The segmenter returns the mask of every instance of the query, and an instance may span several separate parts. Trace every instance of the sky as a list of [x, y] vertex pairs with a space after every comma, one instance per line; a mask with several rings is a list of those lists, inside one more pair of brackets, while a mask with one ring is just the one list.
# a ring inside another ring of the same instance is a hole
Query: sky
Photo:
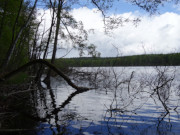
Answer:
[[[130, 18], [135, 18], [139, 17], [141, 21], [137, 26], [133, 25], [131, 22], [125, 23], [120, 27], [111, 31], [108, 35], [104, 33], [104, 25], [102, 21], [102, 16], [101, 12], [97, 12], [97, 9], [93, 7], [75, 7], [71, 12], [74, 17], [77, 21], [82, 21], [86, 30], [94, 29], [94, 32], [89, 32], [88, 42], [93, 44], [97, 46], [97, 51], [101, 53], [101, 57], [111, 57], [133, 55], [146, 54], [171, 53], [175, 53], [180, 52], [180, 38], [179, 34], [180, 30], [180, 4], [176, 5], [169, 3], [159, 8], [158, 13], [151, 15], [136, 6], [126, 2], [122, 1], [119, 5], [115, 3], [115, 5], [107, 14], [111, 16], [115, 14], [119, 16]], [[74, 49], [71, 50], [72, 46], [66, 45], [66, 50], [59, 50], [56, 57], [59, 58], [65, 55], [70, 49], [70, 53], [67, 54], [66, 57], [78, 57], [78, 51]], [[45, 17], [47, 19], [46, 23], [48, 23], [48, 18], [50, 18], [49, 14], [46, 14]]]

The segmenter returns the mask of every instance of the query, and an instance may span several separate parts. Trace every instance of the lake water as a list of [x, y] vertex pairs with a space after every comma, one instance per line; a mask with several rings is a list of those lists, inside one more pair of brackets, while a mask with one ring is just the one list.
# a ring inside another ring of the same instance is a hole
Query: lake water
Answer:
[[89, 87], [94, 89], [86, 91], [77, 91], [71, 87], [60, 77], [55, 77], [51, 79], [51, 87], [47, 87], [43, 82], [41, 88], [31, 94], [31, 104], [33, 104], [35, 108], [31, 114], [33, 114], [36, 121], [34, 128], [37, 129], [33, 134], [43, 135], [66, 134], [77, 134], [92, 135], [96, 134], [104, 135], [109, 134], [116, 135], [179, 135], [180, 133], [180, 77], [180, 67], [128, 67], [124, 68], [120, 67], [109, 68], [75, 68], [76, 72], [70, 76], [71, 78], [76, 85]]
[[[117, 67], [115, 68], [75, 68], [79, 71], [88, 71], [96, 73], [96, 79], [85, 77], [85, 78], [77, 76], [76, 77], [72, 76], [78, 86], [94, 87], [98, 88], [77, 94], [74, 89], [63, 83], [61, 78], [53, 78], [52, 80], [50, 93], [45, 108], [44, 104], [39, 104], [39, 116], [45, 117], [50, 115], [52, 116], [46, 120], [50, 122], [41, 123], [38, 128], [44, 128], [43, 132], [39, 132], [39, 134], [51, 134], [55, 133], [72, 134], [124, 134], [133, 135], [131, 134], [139, 135], [146, 134], [144, 135], [161, 134], [180, 134], [179, 103], [179, 81], [180, 67], [163, 67], [155, 69], [154, 67], [129, 67], [125, 68]], [[160, 100], [156, 91], [156, 87], [160, 87], [157, 91], [159, 90]]]

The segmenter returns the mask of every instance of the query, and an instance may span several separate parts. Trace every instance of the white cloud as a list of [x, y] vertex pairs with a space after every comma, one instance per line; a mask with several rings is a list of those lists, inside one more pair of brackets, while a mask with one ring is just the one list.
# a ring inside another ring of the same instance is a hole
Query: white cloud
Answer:
[[[180, 50], [179, 43], [180, 45], [180, 35], [179, 37], [180, 29], [180, 24], [179, 26], [180, 19], [180, 15], [173, 13], [168, 12], [161, 15], [149, 17], [150, 16], [143, 16], [137, 28], [130, 23], [125, 24], [123, 27], [119, 27], [119, 28], [113, 31], [113, 36], [109, 37], [103, 33], [103, 26], [102, 17], [100, 13], [94, 13], [95, 9], [81, 8], [79, 9], [75, 9], [73, 10], [73, 14], [77, 20], [81, 20], [84, 24], [85, 28], [89, 29], [94, 28], [95, 30], [95, 34], [90, 34], [89, 37], [89, 42], [91, 42], [97, 45], [97, 49], [101, 52], [102, 56], [116, 56], [118, 51], [114, 48], [113, 44], [114, 45], [119, 48], [120, 53], [123, 55], [130, 55], [148, 53], [169, 53], [176, 52]], [[125, 14], [120, 14], [126, 17], [137, 17], [136, 14], [130, 13], [123, 13]]]
[[[94, 33], [89, 33], [89, 42], [94, 44], [97, 46], [97, 50], [100, 52], [102, 57], [109, 56], [117, 56], [117, 50], [114, 46], [118, 47], [120, 54], [125, 55], [132, 55], [148, 53], [171, 53], [180, 51], [180, 35], [179, 37], [180, 29], [180, 24], [179, 26], [180, 19], [180, 15], [171, 12], [167, 12], [158, 16], [154, 16], [150, 17], [146, 15], [142, 15], [141, 21], [137, 27], [136, 27], [130, 23], [125, 24], [124, 26], [117, 29], [113, 30], [113, 34], [111, 37], [104, 34], [104, 25], [102, 21], [103, 19], [101, 13], [96, 11], [98, 9], [90, 9], [83, 7], [85, 8], [74, 9], [72, 12], [76, 20], [83, 22], [85, 29], [95, 29]], [[138, 17], [137, 12], [133, 13], [129, 12], [130, 13], [119, 14], [125, 17]], [[73, 51], [66, 56], [70, 57], [76, 57], [78, 56], [76, 51]], [[47, 18], [46, 22], [49, 26], [50, 22], [50, 14], [46, 14], [45, 18]], [[59, 50], [57, 57], [63, 55], [67, 52], [63, 50], [64, 54]]]

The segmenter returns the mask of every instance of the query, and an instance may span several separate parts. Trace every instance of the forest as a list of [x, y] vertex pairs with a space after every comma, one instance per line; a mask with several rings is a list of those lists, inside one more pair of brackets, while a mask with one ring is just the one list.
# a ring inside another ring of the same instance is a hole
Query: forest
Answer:
[[56, 66], [60, 68], [71, 67], [101, 67], [120, 66], [179, 66], [180, 64], [180, 53], [174, 53], [170, 54], [155, 54], [137, 55], [131, 56], [113, 57], [90, 57], [72, 58], [66, 58], [56, 59], [55, 64]]

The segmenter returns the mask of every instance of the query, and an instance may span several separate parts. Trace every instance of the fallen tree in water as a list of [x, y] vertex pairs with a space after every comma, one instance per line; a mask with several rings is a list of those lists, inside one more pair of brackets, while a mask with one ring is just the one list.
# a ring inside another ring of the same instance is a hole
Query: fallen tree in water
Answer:
[[27, 67], [37, 64], [42, 64], [47, 66], [52, 70], [62, 77], [69, 85], [77, 90], [89, 90], [94, 88], [92, 88], [80, 87], [76, 85], [70, 80], [68, 76], [65, 75], [62, 71], [57, 68], [52, 64], [51, 64], [45, 60], [37, 59], [39, 60], [34, 60], [29, 62], [26, 64], [25, 64], [17, 69], [5, 74], [1, 75], [0, 76], [0, 82], [3, 82], [14, 75], [22, 71], [23, 69], [24, 71]]

